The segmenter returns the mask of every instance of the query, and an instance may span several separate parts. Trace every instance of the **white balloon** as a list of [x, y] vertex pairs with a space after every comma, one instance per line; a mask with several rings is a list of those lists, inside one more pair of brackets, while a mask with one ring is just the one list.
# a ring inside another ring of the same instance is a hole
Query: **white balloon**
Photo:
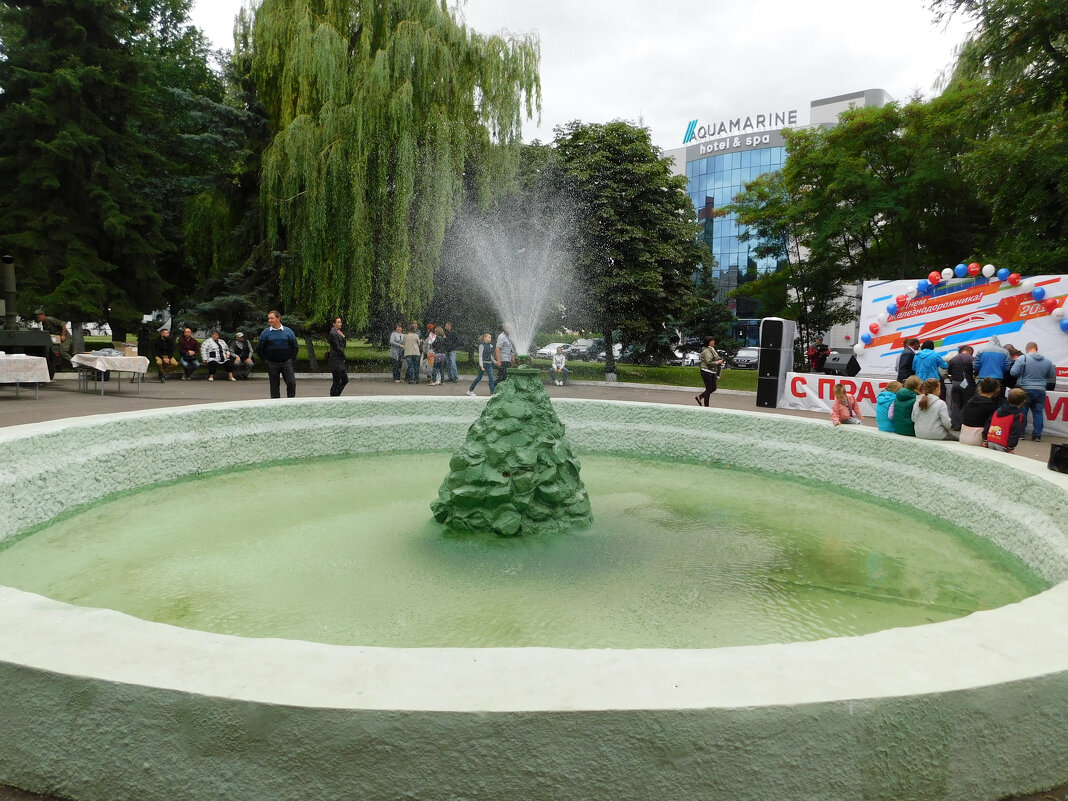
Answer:
[[917, 294], [915, 288], [911, 288], [905, 293], [910, 300], [915, 298]]
[[863, 354], [865, 350], [865, 346], [859, 342], [858, 344], [854, 345], [853, 350], [854, 354], [859, 357]]
[[982, 274], [988, 278], [992, 277], [996, 274], [997, 270], [995, 266], [991, 264], [988, 264], [982, 267]]
[[1020, 283], [1019, 288], [1025, 292], [1029, 294], [1033, 291], [1035, 287], [1035, 283], [1034, 279], [1026, 279]]
[[941, 273], [942, 279], [948, 281], [952, 279], [955, 275], [953, 269], [949, 268], [945, 268]]
[[883, 312], [878, 315], [877, 319], [880, 324], [884, 324], [888, 322], [889, 317], [886, 312]]
[[1051, 317], [1058, 319], [1065, 317], [1065, 309], [1063, 306], [1059, 306], [1051, 312]]

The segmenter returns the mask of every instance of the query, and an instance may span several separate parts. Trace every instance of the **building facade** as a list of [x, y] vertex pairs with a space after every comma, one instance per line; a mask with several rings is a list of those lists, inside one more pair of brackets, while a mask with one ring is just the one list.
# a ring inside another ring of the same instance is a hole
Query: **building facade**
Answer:
[[[754, 243], [740, 240], [744, 231], [733, 214], [717, 215], [717, 210], [729, 205], [749, 182], [763, 174], [781, 169], [786, 159], [785, 141], [782, 132], [785, 128], [832, 127], [837, 124], [839, 115], [851, 107], [883, 106], [892, 100], [882, 89], [870, 89], [814, 100], [809, 103], [807, 121], [798, 109], [784, 109], [720, 120], [691, 120], [685, 131], [682, 146], [664, 151], [664, 156], [673, 160], [676, 173], [687, 178], [687, 192], [704, 227], [703, 236], [716, 260], [710, 274], [723, 298], [750, 274], [774, 271], [779, 260], [773, 257], [757, 258], [752, 254]], [[740, 320], [734, 336], [744, 341], [755, 337], [758, 309], [744, 299], [725, 299]]]

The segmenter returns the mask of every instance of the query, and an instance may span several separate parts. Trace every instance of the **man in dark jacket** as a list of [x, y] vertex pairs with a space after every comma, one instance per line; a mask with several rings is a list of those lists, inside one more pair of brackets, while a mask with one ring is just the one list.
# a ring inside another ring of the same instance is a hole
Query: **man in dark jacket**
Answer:
[[958, 349], [958, 353], [947, 361], [950, 384], [949, 395], [949, 408], [951, 420], [951, 427], [955, 430], [959, 430], [961, 425], [961, 411], [965, 405], [975, 394], [974, 363], [973, 350], [971, 346], [964, 345]]
[[165, 327], [159, 331], [159, 336], [154, 343], [154, 355], [160, 383], [165, 382], [167, 373], [170, 369], [178, 368], [178, 361], [174, 358], [175, 342], [171, 337], [169, 328]]
[[260, 335], [257, 348], [257, 353], [267, 366], [271, 398], [280, 398], [280, 377], [285, 380], [288, 398], [294, 398], [296, 388], [294, 367], [299, 345], [294, 332], [289, 328], [282, 325], [279, 311], [271, 310], [268, 314], [268, 326]]
[[920, 344], [919, 340], [915, 338], [905, 339], [903, 349], [899, 357], [897, 365], [897, 380], [903, 384], [914, 373], [913, 368], [913, 361]]

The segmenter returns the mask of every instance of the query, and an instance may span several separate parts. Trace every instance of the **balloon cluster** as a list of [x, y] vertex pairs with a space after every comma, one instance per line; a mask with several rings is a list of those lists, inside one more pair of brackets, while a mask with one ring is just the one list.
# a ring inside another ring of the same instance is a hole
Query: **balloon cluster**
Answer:
[[1051, 316], [1059, 320], [1060, 329], [1068, 334], [1068, 320], [1065, 316], [1065, 310], [1054, 298], [1046, 299], [1046, 289], [1035, 285], [1034, 279], [1024, 279], [1021, 275], [1006, 268], [996, 268], [993, 264], [980, 265], [977, 261], [970, 264], [961, 263], [952, 268], [946, 268], [941, 271], [931, 271], [926, 278], [918, 281], [914, 290], [899, 295], [878, 315], [877, 320], [869, 325], [869, 332], [861, 335], [861, 343], [856, 344], [853, 349], [855, 354], [859, 356], [863, 353], [866, 346], [871, 344], [874, 336], [878, 335], [881, 326], [898, 313], [899, 309], [916, 296], [926, 294], [940, 283], [949, 281], [954, 278], [962, 279], [968, 277], [976, 278], [981, 275], [989, 279], [995, 279], [1021, 289], [1030, 294], [1035, 301], [1040, 302]]

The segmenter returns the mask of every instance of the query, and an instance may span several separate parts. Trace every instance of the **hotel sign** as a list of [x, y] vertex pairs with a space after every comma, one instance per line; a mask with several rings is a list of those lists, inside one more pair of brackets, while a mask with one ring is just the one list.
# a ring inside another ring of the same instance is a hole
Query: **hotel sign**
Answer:
[[704, 140], [727, 136], [742, 136], [770, 129], [780, 130], [787, 127], [792, 127], [798, 124], [798, 110], [787, 110], [736, 118], [699, 126], [699, 120], [693, 120], [688, 124], [683, 140], [684, 146], [698, 140]]
[[729, 136], [689, 146], [686, 150], [685, 162], [689, 162], [712, 155], [770, 147], [785, 146], [785, 139], [780, 131], [775, 131], [741, 136]]

